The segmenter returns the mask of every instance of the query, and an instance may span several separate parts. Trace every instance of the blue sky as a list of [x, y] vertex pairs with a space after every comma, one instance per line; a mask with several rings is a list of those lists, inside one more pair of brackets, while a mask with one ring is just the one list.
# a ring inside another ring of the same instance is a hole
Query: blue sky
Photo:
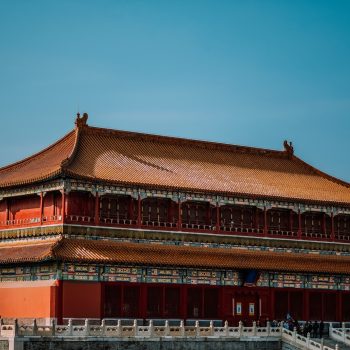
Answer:
[[274, 1], [175, 0], [171, 1], [90, 0], [0, 0], [0, 166], [18, 160], [48, 145], [72, 129], [77, 109], [88, 112], [90, 125], [277, 149], [282, 149], [283, 139], [293, 140], [296, 154], [313, 165], [337, 177], [350, 181], [350, 62], [350, 1], [310, 1], [306, 0]]

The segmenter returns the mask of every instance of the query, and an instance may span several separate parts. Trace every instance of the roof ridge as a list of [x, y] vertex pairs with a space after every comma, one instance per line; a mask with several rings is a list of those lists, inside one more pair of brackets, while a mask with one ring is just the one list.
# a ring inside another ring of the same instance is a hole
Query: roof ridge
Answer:
[[349, 183], [344, 180], [338, 178], [334, 176], [328, 174], [322, 171], [317, 168], [306, 162], [300, 158], [294, 155], [292, 155], [292, 159], [298, 162], [302, 165], [306, 167], [315, 173], [315, 174], [325, 178], [332, 182], [339, 184], [348, 188], [350, 188], [350, 183]]
[[56, 250], [59, 249], [60, 246], [62, 246], [64, 240], [64, 236], [63, 235], [59, 235], [55, 243], [51, 246], [50, 251], [47, 255], [46, 257], [58, 258], [57, 257]]
[[67, 158], [62, 161], [60, 166], [62, 170], [69, 166], [73, 160], [77, 152], [79, 142], [82, 128], [78, 127], [76, 127], [73, 131], [75, 134], [75, 139], [74, 144], [72, 148], [72, 150]]
[[193, 139], [181, 137], [153, 134], [134, 131], [129, 131], [114, 129], [94, 127], [95, 126], [87, 126], [83, 128], [84, 132], [92, 133], [96, 132], [100, 134], [104, 134], [117, 135], [126, 138], [132, 138], [136, 137], [147, 140], [158, 142], [166, 141], [171, 143], [175, 143], [181, 145], [191, 145], [197, 147], [209, 149], [224, 150], [231, 151], [229, 150], [242, 151], [245, 153], [252, 153], [265, 155], [272, 154], [280, 156], [287, 157], [288, 155], [285, 150], [276, 150], [264, 148], [247, 146], [204, 140]]
[[23, 159], [13, 163], [0, 167], [0, 173], [6, 170], [8, 170], [12, 168], [15, 168], [31, 160], [35, 159], [53, 148], [71, 136], [75, 131], [74, 129], [73, 129], [62, 137], [50, 145], [40, 151], [33, 154]]

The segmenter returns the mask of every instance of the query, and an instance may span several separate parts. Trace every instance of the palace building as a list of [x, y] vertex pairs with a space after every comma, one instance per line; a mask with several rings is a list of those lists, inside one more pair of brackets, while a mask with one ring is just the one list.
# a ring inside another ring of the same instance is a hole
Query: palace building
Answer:
[[57, 142], [33, 156], [0, 169], [0, 316], [4, 318], [40, 318], [44, 319], [91, 318], [181, 319], [188, 320], [207, 319], [222, 320], [234, 324], [240, 320], [281, 319], [289, 312], [294, 318], [306, 320], [350, 321], [350, 185], [311, 166], [297, 157], [291, 144], [285, 141], [283, 151], [271, 150], [90, 127], [87, 123], [88, 115], [77, 116], [75, 128]]

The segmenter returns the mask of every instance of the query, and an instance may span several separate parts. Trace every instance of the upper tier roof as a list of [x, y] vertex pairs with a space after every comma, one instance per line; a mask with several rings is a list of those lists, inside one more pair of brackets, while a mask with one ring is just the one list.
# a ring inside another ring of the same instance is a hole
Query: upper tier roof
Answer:
[[76, 128], [56, 143], [37, 154], [16, 163], [0, 169], [0, 188], [18, 186], [41, 181], [63, 175], [89, 180], [98, 180], [112, 183], [207, 192], [312, 201], [350, 204], [350, 184], [332, 177], [312, 167], [295, 156], [288, 145], [284, 151], [278, 151], [169, 137], [89, 127], [79, 118]]

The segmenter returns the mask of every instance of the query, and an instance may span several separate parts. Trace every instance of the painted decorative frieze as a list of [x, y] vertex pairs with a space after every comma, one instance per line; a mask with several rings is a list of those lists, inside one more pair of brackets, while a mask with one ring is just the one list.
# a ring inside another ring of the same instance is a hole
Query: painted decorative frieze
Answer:
[[239, 287], [243, 285], [250, 287], [285, 288], [335, 290], [339, 290], [350, 291], [350, 276], [306, 274], [273, 272], [269, 272], [263, 271], [258, 274], [255, 283], [244, 284], [244, 272], [229, 270], [224, 271], [214, 270], [204, 270], [180, 268], [181, 269], [171, 268], [123, 266], [63, 263], [60, 267], [55, 264], [39, 264], [31, 266], [3, 267], [0, 268], [0, 282], [17, 281], [28, 281], [51, 280], [59, 279], [73, 281], [114, 282], [147, 283], [156, 283], [179, 284], [225, 286], [232, 286]]
[[62, 279], [65, 280], [69, 280], [92, 281], [99, 281], [100, 279], [99, 273], [100, 271], [100, 267], [95, 265], [83, 265], [67, 264], [63, 264], [62, 269]]

